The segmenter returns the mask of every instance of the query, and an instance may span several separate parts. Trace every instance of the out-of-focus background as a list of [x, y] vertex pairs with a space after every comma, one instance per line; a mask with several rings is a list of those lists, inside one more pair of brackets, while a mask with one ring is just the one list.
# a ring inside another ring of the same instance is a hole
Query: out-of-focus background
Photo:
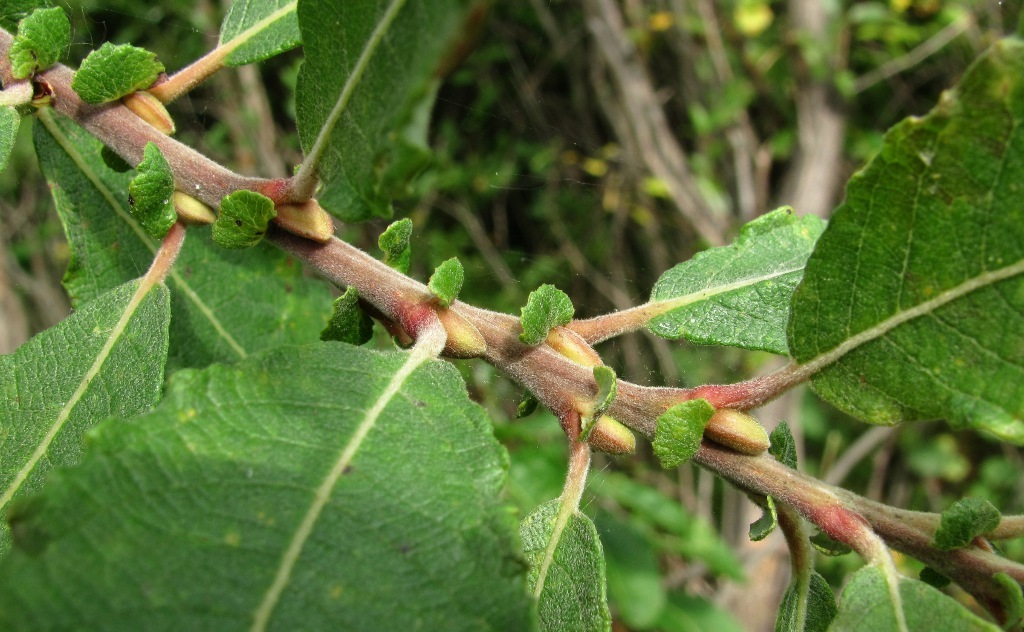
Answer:
[[[424, 280], [440, 261], [458, 255], [468, 274], [460, 299], [514, 314], [539, 283], [553, 283], [571, 295], [581, 317], [642, 304], [659, 274], [702, 249], [730, 242], [742, 224], [782, 204], [825, 217], [841, 201], [844, 182], [879, 149], [885, 129], [907, 116], [924, 114], [982, 50], [1015, 26], [1020, 0], [903, 0], [840, 2], [836, 0], [532, 0], [493, 3], [475, 52], [443, 83], [433, 117], [434, 160], [395, 202], [396, 215], [414, 219], [412, 275]], [[747, 528], [760, 514], [745, 498], [697, 468], [661, 471], [643, 444], [636, 456], [619, 460], [599, 456], [583, 503], [600, 530], [608, 561], [608, 589], [617, 630], [771, 630], [789, 571], [786, 547], [777, 533], [758, 544], [748, 541]], [[1024, 511], [1021, 451], [937, 423], [876, 429], [848, 419], [798, 388], [757, 413], [768, 428], [788, 420], [800, 447], [801, 469], [893, 505], [936, 511], [965, 494], [988, 499], [1008, 513]], [[258, 66], [226, 70], [172, 107], [181, 139], [242, 173], [284, 177], [300, 160], [291, 95], [302, 54], [295, 50]], [[66, 318], [71, 309], [60, 282], [69, 252], [32, 151], [30, 125], [24, 125], [11, 164], [0, 177], [0, 353], [9, 353], [34, 334]], [[154, 50], [172, 72], [214, 47], [226, 1], [92, 0], [65, 6], [74, 24], [71, 64], [104, 41], [129, 42]], [[521, 391], [484, 363], [460, 363], [474, 397], [489, 410], [512, 458], [509, 497], [524, 514], [561, 491], [566, 448], [556, 421], [546, 413], [512, 421]], [[598, 349], [622, 377], [645, 384], [691, 385], [733, 381], [780, 366], [769, 354], [694, 347], [635, 333]], [[387, 221], [344, 228], [344, 236], [372, 253]], [[839, 589], [842, 577], [861, 563], [849, 556], [819, 559], [819, 570]], [[1010, 556], [1024, 558], [1024, 542], [1008, 542]], [[899, 557], [903, 572], [917, 574], [920, 564]]]

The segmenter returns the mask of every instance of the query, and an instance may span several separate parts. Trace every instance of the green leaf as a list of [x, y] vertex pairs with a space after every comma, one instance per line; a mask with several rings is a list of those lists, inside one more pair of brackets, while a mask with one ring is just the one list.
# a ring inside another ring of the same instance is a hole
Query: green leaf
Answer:
[[582, 420], [581, 426], [580, 441], [586, 441], [589, 437], [590, 433], [597, 424], [597, 422], [613, 403], [617, 393], [617, 376], [612, 368], [604, 365], [593, 366], [593, 375], [598, 387], [598, 393], [594, 400], [594, 407], [593, 412]]
[[219, 245], [228, 249], [240, 249], [253, 247], [261, 241], [266, 233], [269, 223], [277, 215], [274, 203], [271, 199], [255, 191], [239, 190], [224, 197], [221, 201], [220, 211], [212, 229], [213, 240]]
[[411, 251], [410, 240], [413, 227], [412, 221], [406, 217], [389, 225], [387, 229], [378, 237], [378, 246], [384, 253], [383, 262], [406, 275], [410, 267]]
[[138, 173], [129, 184], [129, 204], [132, 214], [149, 236], [160, 239], [167, 233], [177, 220], [177, 216], [172, 199], [174, 191], [174, 177], [169, 164], [155, 143], [149, 141], [144, 148], [144, 157], [138, 168]]
[[[853, 574], [843, 591], [837, 615], [830, 628], [830, 632], [886, 632], [898, 630], [897, 617], [894, 605], [891, 599], [883, 572], [875, 566], [868, 566]], [[942, 630], [946, 632], [996, 632], [1000, 628], [979, 618], [954, 600], [932, 587], [917, 580], [900, 577], [899, 589], [907, 627], [910, 631], [926, 630]]]
[[518, 404], [515, 418], [518, 419], [524, 418], [535, 412], [539, 404], [539, 400], [531, 393], [527, 392], [522, 401]]
[[776, 460], [793, 469], [797, 468], [797, 460], [796, 443], [786, 421], [780, 421], [770, 435], [769, 439], [771, 444], [768, 451]]
[[701, 597], [677, 593], [671, 593], [667, 605], [663, 610], [655, 628], [660, 632], [744, 632], [744, 628], [736, 620], [733, 616], [717, 607], [708, 600]]
[[919, 574], [919, 579], [925, 583], [938, 589], [943, 588], [951, 584], [951, 580], [937, 571], [929, 567], [923, 567]]
[[940, 525], [935, 534], [935, 545], [941, 550], [950, 550], [967, 546], [976, 538], [998, 527], [1001, 517], [999, 510], [987, 500], [967, 497], [957, 501], [941, 514]]
[[790, 348], [798, 362], [824, 368], [813, 377], [813, 389], [838, 408], [871, 423], [892, 424], [905, 420], [945, 418], [954, 427], [981, 430], [1013, 443], [1024, 444], [1024, 346], [1018, 344], [1024, 327], [1024, 219], [1018, 186], [1024, 175], [1024, 75], [1024, 41], [1012, 38], [998, 42], [970, 68], [957, 88], [947, 93], [929, 115], [905, 120], [887, 132], [881, 153], [848, 183], [845, 203], [837, 209], [806, 268], [804, 281], [794, 295], [789, 330]]
[[1024, 593], [1020, 584], [1005, 572], [1000, 572], [993, 575], [993, 579], [1003, 588], [1004, 594], [1000, 600], [1005, 612], [1005, 621], [1003, 627], [1006, 631], [1021, 627], [1022, 620], [1024, 620]]
[[219, 46], [233, 48], [225, 60], [225, 64], [231, 66], [239, 66], [257, 62], [298, 46], [300, 42], [299, 26], [296, 12], [297, 0], [235, 0], [224, 19], [220, 31]]
[[554, 327], [567, 325], [574, 317], [574, 308], [570, 299], [564, 292], [549, 284], [543, 284], [529, 295], [526, 305], [521, 309], [521, 323], [524, 331], [520, 335], [520, 340], [527, 345], [538, 345], [546, 339], [550, 330]]
[[441, 305], [448, 308], [456, 299], [464, 281], [464, 269], [457, 257], [452, 257], [439, 265], [429, 279], [428, 288], [434, 296], [438, 298]]
[[51, 6], [52, 2], [45, 0], [4, 0], [0, 5], [0, 27], [11, 32], [16, 32], [20, 21], [30, 15], [34, 10]]
[[848, 545], [832, 538], [823, 531], [820, 531], [809, 539], [812, 546], [819, 552], [824, 555], [831, 557], [835, 557], [845, 555], [853, 551]]
[[[796, 580], [788, 587], [781, 602], [775, 625], [775, 632], [826, 632], [838, 611], [834, 594], [826, 580], [819, 573], [811, 571], [808, 583], [802, 588]], [[802, 609], [804, 616], [803, 621], [798, 620]], [[802, 607], [800, 601], [804, 602]]]
[[10, 47], [11, 68], [13, 76], [17, 79], [27, 78], [36, 72], [44, 71], [59, 61], [60, 57], [70, 44], [70, 21], [61, 7], [37, 9], [19, 22], [17, 33]]
[[164, 70], [163, 64], [157, 61], [155, 54], [129, 44], [116, 45], [106, 41], [100, 48], [91, 52], [83, 61], [72, 82], [72, 87], [86, 103], [98, 104], [116, 100], [141, 89], [149, 87]]
[[20, 125], [21, 117], [15, 108], [10, 106], [0, 106], [0, 173], [6, 168], [15, 143]]
[[643, 630], [651, 627], [656, 623], [667, 603], [667, 594], [661, 579], [661, 570], [658, 557], [651, 541], [638, 525], [636, 520], [624, 520], [605, 512], [599, 512], [595, 521], [606, 554], [608, 594], [619, 619], [631, 628]]
[[706, 399], [695, 399], [678, 404], [670, 408], [658, 418], [653, 445], [654, 452], [664, 468], [671, 469], [689, 461], [699, 449], [704, 430], [715, 409]]
[[749, 539], [756, 542], [767, 538], [774, 530], [778, 523], [778, 519], [777, 512], [774, 500], [771, 495], [765, 496], [767, 506], [764, 510], [761, 517], [749, 525]]
[[[305, 274], [291, 257], [266, 243], [246, 251], [227, 251], [210, 241], [210, 228], [192, 227], [167, 282], [171, 290], [172, 310], [169, 365], [176, 366], [205, 366], [213, 362], [234, 362], [258, 350], [283, 344], [315, 342], [325, 323], [324, 307], [333, 299], [326, 284]], [[101, 157], [102, 144], [82, 129], [46, 109], [39, 111], [37, 124], [32, 125], [36, 152], [70, 245], [70, 260], [63, 280], [75, 307], [135, 277], [150, 264], [158, 245], [130, 214], [127, 203], [130, 175], [118, 173], [106, 167]]]
[[721, 345], [763, 350], [782, 355], [787, 355], [786, 328], [790, 298], [802, 277], [805, 263], [824, 227], [823, 221], [812, 215], [799, 218], [787, 207], [771, 212], [745, 225], [734, 244], [705, 251], [665, 272], [654, 286], [648, 308], [657, 314], [647, 325], [657, 335], [672, 339], [683, 338], [698, 344]]
[[[138, 280], [116, 288], [79, 307], [68, 319], [32, 338], [12, 354], [0, 358], [0, 438], [0, 516], [6, 516], [19, 500], [40, 488], [47, 474], [56, 466], [70, 466], [81, 459], [83, 434], [92, 426], [112, 415], [130, 417], [146, 411], [158, 401], [163, 383], [168, 344], [169, 298], [167, 289], [162, 284], [137, 297]], [[10, 549], [11, 535], [6, 519], [0, 522], [0, 557]]]
[[86, 457], [78, 468], [56, 474], [20, 527], [45, 545], [34, 557], [15, 549], [0, 568], [0, 629], [181, 630], [470, 630], [529, 630], [530, 607], [514, 518], [501, 500], [507, 457], [481, 408], [471, 402], [457, 370], [445, 362], [426, 362], [424, 353], [380, 353], [335, 342], [277, 349], [239, 363], [176, 373], [159, 408], [131, 423], [105, 423], [93, 431]]
[[333, 302], [332, 314], [326, 328], [320, 333], [320, 339], [324, 341], [339, 341], [354, 345], [362, 345], [372, 339], [373, 321], [358, 305], [358, 290], [353, 287], [348, 287], [344, 294]]
[[303, 150], [314, 159], [324, 187], [318, 199], [325, 209], [347, 221], [390, 216], [392, 193], [384, 180], [403, 181], [402, 173], [396, 173], [396, 166], [407, 165], [403, 173], [420, 167], [419, 162], [409, 160], [410, 136], [395, 131], [415, 130], [414, 146], [426, 146], [423, 125], [412, 125], [415, 113], [424, 111], [425, 99], [436, 86], [436, 74], [453, 41], [463, 34], [467, 10], [474, 4], [468, 0], [352, 0], [345, 2], [301, 1], [298, 7], [298, 18], [305, 58], [297, 83], [296, 107], [299, 136]]
[[[575, 512], [570, 516], [553, 549], [550, 560], [546, 560], [561, 505], [559, 498], [540, 505], [521, 522], [520, 531], [524, 552], [529, 563], [528, 588], [536, 597], [541, 630], [554, 632], [610, 630], [611, 620], [606, 598], [605, 561], [602, 546], [593, 522], [584, 514]], [[544, 572], [543, 586], [537, 590], [542, 568]]]
[[100, 155], [103, 162], [109, 169], [119, 173], [124, 173], [131, 170], [132, 166], [113, 150], [105, 145], [101, 149]]

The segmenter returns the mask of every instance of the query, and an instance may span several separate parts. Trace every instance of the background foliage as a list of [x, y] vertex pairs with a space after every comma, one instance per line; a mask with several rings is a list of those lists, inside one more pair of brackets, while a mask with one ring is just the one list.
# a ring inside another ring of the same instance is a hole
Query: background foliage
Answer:
[[[1016, 22], [1014, 3], [940, 0], [893, 0], [889, 2], [631, 1], [494, 3], [476, 51], [440, 85], [429, 141], [438, 151], [395, 203], [397, 214], [414, 219], [412, 275], [424, 280], [439, 263], [457, 254], [467, 273], [460, 297], [474, 304], [514, 312], [540, 283], [551, 282], [572, 296], [580, 317], [643, 303], [661, 272], [717, 240], [730, 241], [739, 225], [782, 203], [825, 218], [841, 197], [841, 185], [880, 145], [882, 132], [907, 115], [925, 113], [975, 56]], [[758, 516], [742, 496], [697, 469], [664, 474], [650, 455], [635, 459], [599, 462], [583, 501], [604, 543], [613, 619], [625, 630], [757, 629], [771, 626], [788, 574], [785, 546], [778, 535], [750, 544], [746, 526]], [[762, 411], [765, 421], [789, 420], [806, 471], [897, 506], [939, 511], [964, 494], [989, 500], [1008, 514], [1024, 511], [1020, 451], [939, 425], [864, 428], [799, 389]], [[299, 53], [294, 52], [221, 74], [172, 108], [182, 140], [244, 173], [284, 176], [301, 160], [291, 95], [297, 81]], [[29, 336], [65, 318], [69, 304], [58, 281], [78, 245], [65, 242], [30, 146], [32, 136], [47, 139], [39, 124], [23, 126], [10, 168], [0, 178], [0, 352], [9, 353]], [[180, 68], [215, 44], [223, 8], [209, 1], [196, 4], [120, 0], [67, 7], [72, 21], [72, 66], [101, 41], [129, 42], [158, 52], [167, 68]], [[523, 516], [561, 490], [565, 459], [559, 424], [546, 414], [512, 422], [519, 391], [484, 363], [461, 363], [473, 397], [487, 407], [512, 458], [509, 497]], [[702, 350], [635, 333], [601, 350], [622, 377], [641, 383], [683, 385], [728, 381], [771, 366], [772, 358], [758, 352]], [[347, 229], [347, 238], [372, 253], [385, 220]], [[833, 585], [859, 561], [848, 555], [818, 565]], [[120, 253], [116, 265], [144, 270], [150, 254], [139, 243]], [[699, 240], [683, 211], [694, 199], [712, 232]], [[212, 254], [194, 239], [185, 255], [211, 265]], [[173, 358], [175, 367], [233, 358], [229, 348], [218, 358]], [[289, 291], [307, 292], [302, 271], [290, 270]], [[1024, 544], [1015, 540], [1007, 554], [1020, 559]], [[253, 316], [251, 326], [273, 324], [277, 321]], [[265, 302], [272, 289], [248, 290]], [[641, 116], [659, 105], [663, 117]]]

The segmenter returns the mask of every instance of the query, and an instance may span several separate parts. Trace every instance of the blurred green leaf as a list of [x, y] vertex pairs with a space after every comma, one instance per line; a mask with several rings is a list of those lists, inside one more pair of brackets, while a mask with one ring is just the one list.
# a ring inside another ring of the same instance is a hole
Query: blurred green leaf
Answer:
[[824, 227], [824, 222], [815, 216], [797, 217], [790, 208], [780, 208], [743, 226], [735, 244], [705, 251], [665, 272], [654, 286], [648, 308], [659, 313], [647, 324], [650, 330], [660, 336], [672, 339], [683, 338], [698, 344], [723, 345], [764, 350], [783, 355], [788, 354], [785, 334], [789, 303], [794, 290], [802, 278], [804, 265]]
[[667, 602], [667, 594], [661, 582], [661, 573], [657, 556], [651, 541], [631, 521], [618, 518], [606, 512], [599, 512], [595, 521], [605, 551], [607, 566], [608, 595], [614, 605], [617, 615], [626, 625], [639, 630], [651, 629], [659, 619]]
[[0, 5], [0, 27], [11, 32], [16, 32], [20, 21], [28, 16], [35, 10], [39, 8], [49, 7], [53, 4], [47, 0], [4, 0]]
[[572, 319], [575, 311], [571, 301], [566, 294], [551, 284], [543, 284], [530, 294], [526, 304], [521, 310], [521, 323], [523, 330], [519, 337], [522, 342], [528, 345], [537, 345], [543, 342], [552, 328], [568, 324]]
[[[830, 628], [830, 632], [887, 632], [899, 630], [896, 613], [883, 572], [875, 566], [868, 566], [853, 574], [843, 590], [837, 614]], [[998, 627], [979, 618], [957, 602], [929, 585], [909, 578], [900, 577], [899, 590], [908, 630], [941, 630], [951, 632], [997, 632]]]
[[300, 35], [296, 12], [297, 0], [233, 0], [220, 28], [219, 46], [234, 48], [225, 60], [225, 64], [231, 66], [239, 66], [260, 61], [300, 45]]
[[177, 220], [172, 198], [174, 191], [174, 176], [168, 163], [156, 144], [148, 142], [144, 149], [144, 157], [138, 168], [138, 173], [131, 181], [128, 188], [129, 196], [128, 200], [131, 214], [150, 237], [160, 239], [167, 233]]
[[715, 410], [706, 399], [687, 400], [670, 408], [658, 417], [653, 446], [654, 452], [663, 467], [667, 469], [675, 468], [689, 461], [696, 453], [700, 446], [704, 431]]
[[164, 70], [163, 64], [157, 61], [156, 54], [128, 44], [116, 45], [106, 41], [100, 48], [90, 53], [83, 61], [72, 82], [72, 87], [86, 103], [97, 104], [117, 100], [135, 91], [149, 87]]
[[657, 623], [656, 629], [660, 632], [744, 632], [743, 627], [729, 614], [720, 609], [706, 599], [694, 596], [676, 593], [672, 593]]
[[61, 6], [47, 9], [37, 9], [19, 22], [17, 33], [10, 47], [11, 73], [17, 79], [23, 79], [37, 72], [43, 71], [54, 65], [66, 50], [70, 42], [70, 23], [67, 16]]
[[959, 500], [942, 512], [939, 527], [936, 531], [934, 538], [935, 545], [941, 550], [950, 550], [967, 546], [976, 538], [998, 527], [1001, 517], [999, 510], [987, 500], [967, 497]]
[[[826, 580], [819, 573], [811, 571], [805, 593], [801, 595], [801, 588], [797, 581], [792, 582], [787, 589], [780, 605], [774, 632], [826, 632], [838, 612], [835, 596]], [[801, 609], [800, 601], [803, 601], [803, 621], [798, 620]]]
[[1024, 42], [1011, 38], [999, 41], [974, 64], [961, 81], [927, 116], [905, 120], [888, 132], [881, 154], [848, 183], [846, 201], [834, 214], [807, 265], [802, 286], [794, 293], [789, 331], [790, 348], [798, 362], [828, 362], [812, 380], [815, 391], [838, 408], [870, 423], [893, 424], [904, 420], [946, 418], [954, 428], [972, 428], [1024, 445], [1024, 347], [1018, 343], [1024, 330], [1024, 220], [1017, 183], [1024, 179], [1024, 162], [1019, 160], [1024, 118]]
[[45, 549], [33, 557], [16, 550], [0, 566], [0, 629], [46, 629], [80, 627], [92, 630], [248, 630], [252, 629], [459, 630], [529, 630], [530, 608], [513, 517], [500, 500], [507, 460], [481, 409], [469, 400], [464, 384], [453, 366], [407, 353], [379, 353], [333, 342], [276, 350], [238, 363], [176, 373], [159, 408], [131, 423], [113, 421], [95, 428], [83, 463], [52, 478], [33, 513], [24, 516], [20, 527], [45, 541]]
[[[82, 457], [82, 436], [95, 424], [113, 415], [129, 417], [146, 411], [159, 400], [167, 355], [170, 308], [167, 287], [160, 285], [136, 298], [139, 282], [134, 280], [109, 291], [86, 303], [58, 325], [35, 336], [10, 355], [0, 356], [0, 400], [6, 403], [0, 410], [0, 514], [17, 518], [16, 502], [39, 489], [53, 467], [74, 465]], [[6, 520], [0, 520], [0, 557], [10, 549], [11, 533]]]
[[[520, 531], [524, 552], [529, 563], [528, 589], [536, 595], [540, 630], [555, 632], [611, 630], [611, 622], [605, 587], [605, 558], [596, 528], [586, 515], [576, 512], [569, 516], [548, 561], [547, 557], [561, 505], [560, 500], [556, 499], [542, 504], [521, 522]], [[536, 587], [543, 567], [545, 579], [539, 592]]]

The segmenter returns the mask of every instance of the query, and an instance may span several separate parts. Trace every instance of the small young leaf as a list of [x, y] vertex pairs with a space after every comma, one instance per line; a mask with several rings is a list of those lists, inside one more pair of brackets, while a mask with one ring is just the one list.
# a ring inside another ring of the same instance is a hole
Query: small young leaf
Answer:
[[941, 513], [940, 525], [935, 534], [935, 543], [938, 548], [945, 550], [950, 550], [966, 546], [976, 537], [982, 535], [998, 526], [1001, 517], [998, 509], [987, 500], [967, 497], [958, 501]]
[[212, 231], [214, 241], [224, 248], [235, 249], [252, 247], [261, 241], [266, 232], [270, 220], [277, 216], [273, 201], [259, 193], [247, 190], [240, 190], [223, 197], [219, 214]]
[[521, 310], [521, 321], [524, 332], [520, 335], [520, 340], [527, 345], [537, 345], [544, 341], [552, 327], [567, 325], [572, 320], [574, 313], [574, 308], [570, 299], [564, 292], [549, 284], [544, 284], [530, 294], [526, 304]]
[[518, 404], [515, 418], [518, 419], [524, 418], [535, 412], [539, 404], [539, 402], [535, 396], [531, 393], [527, 392], [525, 395], [523, 400]]
[[141, 89], [149, 87], [164, 70], [164, 65], [156, 60], [156, 54], [128, 44], [118, 45], [106, 42], [98, 49], [91, 52], [83, 61], [72, 82], [72, 87], [84, 101], [94, 104], [109, 102]]
[[780, 462], [793, 469], [797, 469], [797, 457], [795, 441], [786, 421], [780, 421], [769, 437], [770, 442], [769, 453]]
[[853, 551], [848, 545], [832, 538], [823, 532], [819, 532], [813, 536], [809, 540], [813, 547], [822, 554], [831, 557], [835, 557], [845, 555]]
[[324, 341], [339, 341], [354, 345], [362, 345], [372, 339], [373, 321], [358, 305], [358, 290], [354, 287], [348, 287], [344, 294], [333, 302], [333, 310], [329, 321], [325, 329], [320, 333], [320, 339]]
[[919, 574], [919, 579], [925, 583], [938, 589], [944, 588], [951, 583], [950, 579], [930, 567], [923, 567]]
[[773, 532], [778, 523], [778, 517], [774, 499], [770, 495], [766, 497], [767, 506], [761, 517], [749, 526], [749, 537], [751, 541], [760, 541], [764, 539]]
[[594, 411], [584, 419], [582, 423], [580, 439], [587, 440], [591, 431], [613, 402], [617, 392], [617, 378], [613, 369], [605, 365], [593, 366], [593, 374], [598, 386], [598, 393], [595, 399]]
[[704, 430], [715, 411], [714, 407], [705, 399], [688, 400], [670, 408], [658, 418], [653, 445], [654, 452], [665, 469], [674, 468], [690, 460], [699, 449]]
[[406, 217], [391, 224], [378, 238], [378, 246], [384, 253], [384, 263], [404, 274], [408, 273], [411, 256], [410, 238], [412, 233], [413, 225], [411, 220]]
[[439, 265], [428, 281], [428, 288], [434, 296], [438, 298], [440, 303], [444, 307], [449, 307], [456, 299], [463, 283], [464, 277], [463, 266], [457, 257], [452, 257]]
[[[537, 608], [541, 631], [559, 632], [563, 630], [598, 631], [609, 631], [611, 620], [606, 597], [605, 560], [600, 540], [593, 522], [584, 514], [575, 512], [568, 520], [547, 566], [543, 585], [537, 597]], [[542, 504], [521, 522], [520, 531], [524, 552], [529, 563], [528, 589], [535, 594], [544, 559], [553, 534], [561, 502], [557, 499]]]
[[795, 581], [788, 587], [780, 605], [775, 626], [775, 632], [825, 632], [835, 617], [838, 610], [834, 594], [826, 580], [819, 573], [811, 571], [807, 593], [803, 596], [806, 600], [805, 613], [805, 618], [803, 622], [797, 621], [801, 596], [799, 595], [799, 584]]
[[600, 511], [594, 519], [604, 547], [607, 566], [608, 593], [610, 601], [616, 605], [617, 616], [630, 630], [652, 630], [667, 603], [667, 590], [662, 580], [658, 553], [652, 536], [639, 520], [620, 518], [606, 511]]
[[154, 142], [148, 142], [144, 149], [144, 157], [138, 168], [138, 173], [131, 181], [128, 188], [130, 209], [133, 216], [150, 236], [158, 239], [163, 237], [178, 219], [173, 205], [174, 177], [168, 162]]
[[0, 173], [5, 169], [14, 146], [20, 125], [21, 117], [15, 108], [10, 106], [0, 106]]
[[46, 70], [57, 62], [70, 43], [70, 21], [61, 7], [37, 9], [19, 22], [17, 33], [10, 47], [11, 70], [14, 77], [18, 79], [26, 78], [36, 72]]
[[[853, 574], [843, 591], [837, 615], [829, 628], [830, 632], [884, 632], [899, 630], [897, 615], [884, 574], [877, 566], [868, 566]], [[997, 632], [998, 627], [979, 618], [953, 599], [921, 581], [900, 577], [899, 588], [903, 611], [908, 629], [913, 631], [926, 630], [941, 630], [945, 632]]]

